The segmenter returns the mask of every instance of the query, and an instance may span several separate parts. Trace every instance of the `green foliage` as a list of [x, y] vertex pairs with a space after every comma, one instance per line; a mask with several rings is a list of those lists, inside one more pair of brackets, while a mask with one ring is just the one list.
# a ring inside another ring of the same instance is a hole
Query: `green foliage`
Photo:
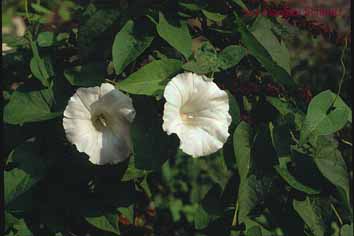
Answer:
[[[353, 235], [352, 185], [352, 148], [350, 131], [352, 123], [350, 92], [346, 79], [350, 77], [350, 48], [326, 44], [325, 50], [317, 49], [324, 39], [307, 39], [302, 46], [316, 45], [315, 52], [298, 53], [301, 32], [295, 27], [290, 27], [275, 17], [246, 15], [244, 11], [263, 8], [257, 1], [226, 0], [216, 1], [187, 0], [165, 1], [53, 1], [43, 0], [32, 2], [7, 1], [3, 3], [3, 42], [13, 48], [2, 55], [3, 83], [4, 158], [5, 236], [117, 235], [126, 236], [178, 235], [213, 236], [349, 236]], [[99, 86], [107, 81], [132, 98], [136, 115], [130, 127], [132, 153], [126, 161], [113, 165], [95, 165], [69, 141], [63, 128], [63, 111], [70, 98], [79, 87]], [[180, 149], [177, 134], [168, 135], [162, 128], [165, 99], [163, 95], [167, 83], [176, 75], [186, 71], [204, 75], [228, 94], [231, 123], [228, 129], [229, 136], [223, 146], [216, 153], [198, 158], [192, 158]], [[12, 25], [13, 16], [23, 16], [26, 26], [24, 37], [14, 34], [14, 28], [7, 34], [5, 29]], [[313, 84], [313, 78], [321, 78], [320, 85]], [[306, 84], [301, 84], [299, 77], [306, 79]], [[321, 77], [330, 77], [330, 82]]]
[[54, 102], [53, 93], [52, 89], [43, 89], [43, 90], [28, 92], [24, 92], [16, 91], [11, 95], [9, 103], [5, 106], [4, 111], [4, 122], [11, 124], [22, 124], [30, 122], [35, 122], [47, 120], [52, 119], [60, 115], [61, 113], [52, 111], [51, 108]]
[[183, 69], [196, 73], [201, 74], [206, 74], [212, 72], [219, 72], [228, 69], [237, 65], [246, 54], [246, 50], [242, 47], [235, 45], [231, 45], [227, 47], [222, 51], [218, 54], [213, 46], [209, 43], [204, 43], [197, 51], [194, 56], [193, 60], [188, 62], [183, 65]]
[[315, 96], [309, 105], [303, 127], [301, 131], [301, 141], [305, 141], [310, 135], [328, 135], [333, 133], [343, 128], [346, 123], [351, 120], [351, 109], [344, 103], [342, 99], [335, 94], [328, 90], [327, 90]]
[[246, 27], [241, 18], [235, 13], [236, 18], [235, 22], [237, 30], [241, 35], [241, 41], [254, 57], [265, 67], [268, 72], [272, 74], [273, 78], [275, 81], [287, 86], [294, 86], [294, 83], [287, 72], [275, 62], [270, 53], [257, 39]]
[[5, 171], [4, 175], [5, 189], [4, 195], [5, 201], [5, 206], [7, 206], [14, 201], [20, 196], [26, 192], [32, 187], [43, 177], [45, 170], [45, 166], [44, 162], [40, 158], [38, 150], [38, 144], [32, 141], [27, 141], [27, 142], [17, 147], [9, 156], [8, 163], [15, 165], [15, 168], [10, 171]]
[[103, 81], [104, 83], [103, 78], [105, 74], [105, 66], [101, 63], [87, 63], [89, 64], [80, 65], [69, 68], [67, 68], [64, 72], [64, 77], [68, 80], [71, 85], [76, 86], [88, 87], [91, 86], [99, 86]]
[[[158, 95], [162, 95], [163, 89], [171, 78], [175, 75], [180, 71], [182, 65], [180, 61], [173, 59], [164, 59], [160, 60], [156, 60], [146, 65], [136, 72], [130, 75], [128, 78], [117, 84], [117, 87], [122, 90], [133, 94], [148, 95], [152, 95], [156, 96]], [[148, 78], [145, 77], [149, 74]]]
[[188, 26], [186, 22], [178, 20], [171, 18], [172, 19], [167, 18], [162, 12], [159, 12], [159, 21], [156, 27], [156, 29], [160, 37], [167, 41], [170, 45], [178, 50], [187, 60], [191, 56], [192, 52], [192, 38], [189, 31]]
[[294, 200], [293, 204], [294, 208], [314, 235], [319, 236], [326, 235], [327, 232], [329, 232], [329, 218], [331, 213], [328, 203], [318, 198], [313, 198], [307, 197], [304, 201], [298, 200]]
[[119, 225], [116, 218], [117, 218], [116, 216], [112, 214], [112, 215], [101, 216], [93, 217], [87, 217], [85, 218], [87, 222], [88, 222], [99, 229], [110, 232], [112, 232], [117, 235], [120, 235], [119, 226]]
[[155, 36], [149, 31], [149, 25], [140, 23], [140, 24], [130, 20], [125, 24], [121, 30], [116, 36], [113, 44], [112, 51], [113, 65], [114, 63], [115, 70], [118, 75], [125, 69], [125, 67], [135, 60], [151, 43]]

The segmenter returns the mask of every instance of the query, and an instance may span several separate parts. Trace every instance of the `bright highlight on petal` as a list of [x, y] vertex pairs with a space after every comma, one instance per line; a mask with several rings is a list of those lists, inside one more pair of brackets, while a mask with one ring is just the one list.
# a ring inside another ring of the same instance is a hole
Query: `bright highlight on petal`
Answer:
[[83, 88], [79, 88], [71, 98], [64, 112], [63, 124], [67, 138], [71, 143], [75, 144], [78, 150], [87, 154], [91, 162], [98, 165], [111, 164], [115, 164], [123, 161], [130, 156], [132, 148], [130, 133], [130, 123], [134, 120], [135, 114], [135, 110], [133, 106], [131, 98], [118, 90], [112, 85], [104, 82], [100, 87]]
[[228, 128], [231, 123], [231, 117], [229, 113], [229, 105], [228, 96], [226, 92], [218, 88], [218, 86], [207, 78], [193, 73], [182, 73], [173, 78], [167, 85], [164, 92], [164, 96], [166, 100], [164, 108], [163, 122], [163, 130], [169, 134], [176, 133], [180, 140], [180, 148], [186, 153], [194, 157], [205, 156], [214, 153], [223, 147], [229, 135]]

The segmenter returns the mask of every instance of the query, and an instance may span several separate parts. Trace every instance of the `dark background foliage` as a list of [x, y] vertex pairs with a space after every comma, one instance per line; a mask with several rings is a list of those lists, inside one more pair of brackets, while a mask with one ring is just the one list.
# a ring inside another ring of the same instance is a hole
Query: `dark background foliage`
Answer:
[[[3, 162], [5, 181], [5, 235], [13, 236], [138, 235], [213, 236], [218, 235], [275, 236], [350, 236], [353, 230], [352, 197], [351, 91], [351, 72], [350, 16], [346, 1], [312, 2], [312, 6], [341, 8], [344, 15], [333, 17], [274, 17], [246, 14], [245, 10], [301, 8], [303, 2], [288, 5], [282, 1], [243, 1], [239, 0], [205, 1], [164, 0], [128, 1], [58, 1], [9, 1], [2, 1], [3, 26], [9, 24], [13, 15], [22, 16], [28, 28], [24, 37], [3, 34], [3, 41], [16, 50], [2, 56], [4, 112]], [[122, 164], [111, 166], [94, 166], [66, 140], [62, 124], [62, 113], [70, 97], [78, 87], [89, 87], [98, 85], [108, 81], [132, 96], [138, 114], [132, 126], [134, 147], [134, 156]], [[230, 127], [230, 137], [221, 151], [209, 156], [194, 160], [178, 149], [178, 139], [174, 136], [168, 136], [161, 130], [163, 107], [162, 91], [168, 80], [181, 71], [190, 71], [212, 77], [219, 87], [228, 91], [233, 122]], [[135, 81], [146, 81], [143, 88], [137, 87]]]

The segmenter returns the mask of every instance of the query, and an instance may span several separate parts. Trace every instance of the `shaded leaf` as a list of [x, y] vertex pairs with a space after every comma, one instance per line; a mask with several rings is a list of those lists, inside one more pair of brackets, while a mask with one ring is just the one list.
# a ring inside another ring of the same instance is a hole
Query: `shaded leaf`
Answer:
[[38, 148], [35, 143], [31, 141], [28, 141], [23, 144], [17, 147], [10, 155], [8, 162], [14, 164], [15, 168], [4, 173], [5, 190], [4, 194], [5, 202], [5, 206], [6, 206], [15, 201], [19, 197], [26, 192], [38, 182], [43, 176], [45, 172], [45, 166], [39, 156], [39, 152]]
[[268, 52], [276, 63], [290, 74], [291, 73], [290, 62], [290, 57], [289, 52], [286, 46], [283, 41], [279, 41], [272, 31], [273, 23], [267, 18], [261, 15], [257, 17], [250, 30], [251, 32], [258, 41]]
[[114, 67], [117, 75], [123, 72], [126, 66], [132, 62], [148, 48], [154, 38], [152, 30], [150, 26], [146, 24], [134, 22], [133, 20], [129, 20], [117, 34], [114, 41], [112, 49], [112, 54]]
[[142, 96], [136, 96], [133, 100], [135, 109], [139, 111], [136, 116], [134, 123], [132, 125], [131, 130], [133, 142], [133, 153], [135, 160], [135, 164], [136, 168], [144, 170], [155, 170], [160, 168], [167, 159], [175, 155], [178, 143], [177, 138], [175, 135], [168, 136], [162, 129], [162, 121], [157, 112], [155, 102], [149, 98]]
[[315, 236], [321, 236], [328, 235], [330, 228], [331, 219], [330, 208], [327, 202], [323, 200], [317, 198], [313, 198], [307, 197], [304, 201], [294, 200], [293, 202], [293, 206], [295, 210], [299, 215], [305, 223], [308, 226]]
[[274, 166], [279, 175], [293, 188], [306, 193], [311, 194], [319, 194], [320, 191], [311, 187], [306, 185], [299, 180], [294, 177], [288, 169], [288, 165], [291, 161], [291, 143], [290, 132], [289, 127], [285, 124], [277, 125], [279, 124], [271, 125], [271, 131], [272, 141], [278, 156], [279, 165]]
[[41, 81], [41, 82], [45, 87], [49, 87], [50, 83], [50, 79], [54, 76], [54, 74], [50, 58], [48, 57], [41, 58], [39, 57], [34, 56], [31, 60], [30, 63], [30, 68], [32, 73], [34, 77]]
[[46, 31], [47, 32], [41, 32], [39, 33], [37, 38], [37, 42], [40, 47], [48, 47], [52, 46], [55, 42], [55, 37], [54, 32], [50, 32]]
[[198, 206], [197, 210], [195, 211], [194, 218], [194, 227], [198, 230], [206, 228], [208, 225], [210, 220], [208, 214], [203, 208], [202, 206]]
[[353, 236], [353, 225], [351, 224], [349, 225], [345, 225], [341, 228], [341, 232], [340, 235], [343, 236]]
[[230, 0], [239, 6], [244, 10], [248, 10], [247, 6], [246, 6], [242, 0]]
[[251, 33], [247, 28], [240, 17], [234, 12], [236, 18], [235, 22], [237, 30], [241, 35], [241, 41], [246, 47], [253, 56], [264, 66], [266, 70], [272, 74], [274, 80], [279, 83], [290, 87], [294, 87], [295, 83], [290, 77], [288, 73], [273, 60], [271, 56], [263, 46]]
[[52, 119], [59, 116], [62, 113], [56, 112], [52, 112], [51, 107], [53, 103], [53, 92], [49, 89], [45, 89], [37, 91], [29, 92], [23, 92], [15, 91], [11, 96], [9, 103], [5, 105], [3, 120], [7, 123], [16, 125], [31, 122], [35, 122], [47, 120]]
[[237, 168], [242, 182], [247, 176], [251, 167], [251, 151], [253, 140], [253, 131], [250, 125], [243, 121], [237, 126], [233, 136], [234, 149], [236, 161]]
[[262, 236], [262, 231], [260, 227], [259, 226], [255, 226], [253, 227], [248, 230], [247, 229], [246, 236]]
[[223, 51], [219, 53], [218, 58], [219, 56], [219, 67], [223, 70], [229, 69], [230, 68], [238, 64], [246, 54], [246, 52], [245, 48], [242, 47], [237, 45], [231, 45], [227, 47], [223, 49]]
[[348, 169], [340, 151], [337, 149], [337, 145], [332, 144], [325, 140], [325, 137], [321, 137], [317, 142], [316, 149], [314, 157], [314, 161], [322, 174], [326, 178], [334, 185], [340, 189], [345, 192], [346, 200], [348, 205], [350, 205], [350, 191], [349, 176]]
[[97, 48], [91, 45], [95, 45], [95, 41], [119, 19], [120, 15], [121, 15], [118, 9], [110, 9], [106, 8], [104, 9], [100, 9], [95, 12], [84, 22], [79, 26], [78, 33], [78, 41], [80, 52], [84, 57], [94, 52]]
[[105, 72], [105, 68], [104, 64], [98, 63], [90, 63], [82, 65], [81, 65], [66, 69], [65, 68], [64, 74], [65, 78], [69, 81], [71, 85], [75, 86], [86, 87], [99, 86], [104, 80]]

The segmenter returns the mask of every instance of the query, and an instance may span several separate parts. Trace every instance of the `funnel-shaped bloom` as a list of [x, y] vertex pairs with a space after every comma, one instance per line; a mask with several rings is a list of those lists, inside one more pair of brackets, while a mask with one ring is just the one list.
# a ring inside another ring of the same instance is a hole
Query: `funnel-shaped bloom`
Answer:
[[79, 88], [71, 98], [64, 112], [63, 124], [67, 138], [71, 143], [75, 144], [78, 150], [87, 154], [92, 163], [101, 165], [106, 164], [114, 164], [123, 161], [130, 156], [131, 150], [130, 124], [133, 120], [135, 116], [135, 110], [133, 106], [131, 98], [116, 89], [110, 84], [104, 83], [99, 87]]
[[205, 77], [192, 73], [182, 73], [173, 78], [167, 85], [164, 92], [164, 96], [166, 100], [164, 108], [163, 122], [163, 130], [169, 134], [176, 133], [180, 140], [180, 148], [186, 153], [194, 157], [206, 156], [213, 153], [222, 148], [229, 135], [228, 128], [231, 123], [231, 117], [229, 113], [229, 105], [228, 96], [226, 92], [218, 88], [216, 84]]

